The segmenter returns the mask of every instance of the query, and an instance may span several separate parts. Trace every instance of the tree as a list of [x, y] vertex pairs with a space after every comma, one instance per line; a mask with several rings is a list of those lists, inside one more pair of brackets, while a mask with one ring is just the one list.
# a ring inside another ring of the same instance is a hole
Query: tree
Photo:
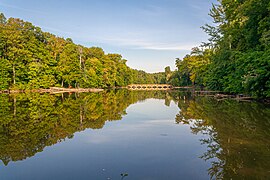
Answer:
[[102, 48], [98, 47], [90, 47], [90, 48], [75, 44], [71, 38], [64, 39], [43, 31], [29, 22], [26, 22], [20, 19], [12, 18], [6, 19], [2, 12], [0, 15], [0, 57], [1, 65], [0, 78], [1, 82], [0, 89], [31, 89], [48, 88], [52, 86], [73, 87], [108, 87], [125, 86], [132, 83], [153, 83], [155, 74], [150, 74], [143, 71], [132, 69], [126, 65], [126, 60], [119, 54], [106, 54]]
[[165, 74], [166, 82], [167, 84], [170, 80], [172, 75], [172, 73], [169, 66], [168, 66], [166, 67], [165, 68]]

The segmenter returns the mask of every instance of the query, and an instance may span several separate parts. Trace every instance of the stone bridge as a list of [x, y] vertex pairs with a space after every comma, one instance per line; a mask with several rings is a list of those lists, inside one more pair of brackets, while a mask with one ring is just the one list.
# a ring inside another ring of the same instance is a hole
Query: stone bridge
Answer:
[[172, 89], [173, 87], [172, 85], [166, 84], [131, 84], [127, 86], [128, 89], [135, 90], [165, 90]]

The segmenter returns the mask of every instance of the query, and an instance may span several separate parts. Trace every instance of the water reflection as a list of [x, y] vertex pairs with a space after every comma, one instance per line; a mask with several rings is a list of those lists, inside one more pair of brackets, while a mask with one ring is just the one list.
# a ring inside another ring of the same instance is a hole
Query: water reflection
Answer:
[[15, 161], [22, 160], [28, 157], [34, 156], [37, 152], [41, 152], [46, 146], [50, 146], [62, 141], [66, 138], [72, 138], [75, 132], [82, 131], [88, 128], [95, 129], [99, 129], [103, 127], [106, 121], [122, 120], [122, 116], [126, 114], [125, 109], [131, 104], [150, 98], [159, 98], [164, 99], [167, 94], [157, 91], [151, 91], [145, 93], [122, 90], [120, 91], [112, 91], [100, 93], [63, 94], [54, 95], [34, 93], [35, 94], [16, 94], [12, 95], [2, 94], [0, 96], [0, 158], [6, 166], [11, 161]]
[[[107, 121], [112, 121], [121, 120], [126, 113], [126, 109], [132, 104], [151, 98], [165, 100], [165, 105], [170, 106], [173, 101], [178, 104], [179, 112], [175, 118], [175, 122], [189, 127], [191, 132], [199, 136], [200, 140], [201, 146], [206, 146], [207, 150], [200, 153], [200, 158], [209, 163], [211, 167], [208, 170], [209, 177], [215, 179], [267, 179], [270, 175], [270, 108], [262, 104], [253, 102], [219, 101], [205, 97], [195, 97], [190, 93], [184, 92], [138, 91], [117, 90], [99, 93], [63, 94], [52, 95], [48, 94], [32, 94], [0, 95], [0, 158], [7, 167], [10, 161], [16, 162], [36, 155], [36, 153], [43, 151], [45, 147], [54, 145], [68, 138], [73, 138], [74, 133], [82, 131], [86, 129], [102, 129]], [[178, 141], [179, 137], [173, 137], [169, 133], [171, 129], [166, 129], [167, 131], [160, 133], [161, 141], [165, 144], [165, 138], [171, 138], [170, 143]], [[157, 120], [155, 116], [161, 116], [160, 112], [155, 112], [154, 108], [149, 115], [153, 120]], [[169, 157], [167, 163], [171, 164], [176, 161], [176, 157]], [[157, 122], [160, 125], [169, 123], [159, 119]], [[160, 142], [154, 139], [152, 146], [157, 146]], [[186, 149], [178, 144], [175, 148], [180, 152], [177, 148]], [[140, 121], [136, 121], [132, 126], [138, 126]], [[150, 101], [149, 108], [155, 107]], [[134, 135], [134, 141], [139, 137]], [[132, 176], [128, 176], [124, 179], [130, 179]], [[143, 129], [139, 132], [144, 133]], [[178, 154], [179, 158], [182, 154]]]
[[196, 134], [200, 133], [208, 136], [207, 138], [201, 139], [201, 144], [207, 145], [208, 149], [200, 158], [206, 161], [210, 161], [212, 165], [208, 172], [210, 176], [215, 179], [266, 179], [270, 177], [270, 108], [263, 104], [252, 102], [238, 102], [233, 100], [221, 101], [220, 102], [210, 98], [197, 97], [194, 99], [180, 100], [178, 105], [181, 110], [176, 117], [176, 122], [178, 123], [191, 125], [190, 126], [192, 133]]

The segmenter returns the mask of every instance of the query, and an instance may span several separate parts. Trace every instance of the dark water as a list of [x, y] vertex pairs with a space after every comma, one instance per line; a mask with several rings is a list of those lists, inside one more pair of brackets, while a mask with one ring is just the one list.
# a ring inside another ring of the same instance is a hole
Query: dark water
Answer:
[[0, 95], [0, 179], [24, 179], [28, 180], [47, 179], [58, 179], [105, 180], [114, 179], [118, 180], [123, 179], [127, 180], [192, 179], [264, 179], [270, 178], [270, 107], [256, 102], [219, 101], [205, 97], [194, 97], [190, 94], [181, 92], [131, 91], [119, 90], [99, 93], [63, 94], [52, 95], [46, 94], [32, 94]]

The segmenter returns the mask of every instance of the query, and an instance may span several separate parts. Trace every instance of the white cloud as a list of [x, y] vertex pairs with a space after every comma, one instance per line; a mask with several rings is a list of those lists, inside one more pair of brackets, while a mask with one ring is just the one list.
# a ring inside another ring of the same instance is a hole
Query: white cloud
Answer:
[[129, 46], [135, 49], [143, 49], [156, 50], [177, 51], [185, 50], [190, 50], [195, 46], [195, 42], [194, 44], [185, 44], [177, 43], [163, 42], [159, 42], [149, 41], [141, 39], [125, 38], [105, 38], [107, 39], [103, 39], [106, 43], [115, 44], [123, 46]]
[[73, 33], [68, 31], [66, 31], [59, 29], [46, 26], [42, 26], [44, 27], [42, 29], [51, 33], [53, 32], [57, 32], [61, 34], [65, 34], [63, 35], [68, 36], [70, 37], [73, 36]]

